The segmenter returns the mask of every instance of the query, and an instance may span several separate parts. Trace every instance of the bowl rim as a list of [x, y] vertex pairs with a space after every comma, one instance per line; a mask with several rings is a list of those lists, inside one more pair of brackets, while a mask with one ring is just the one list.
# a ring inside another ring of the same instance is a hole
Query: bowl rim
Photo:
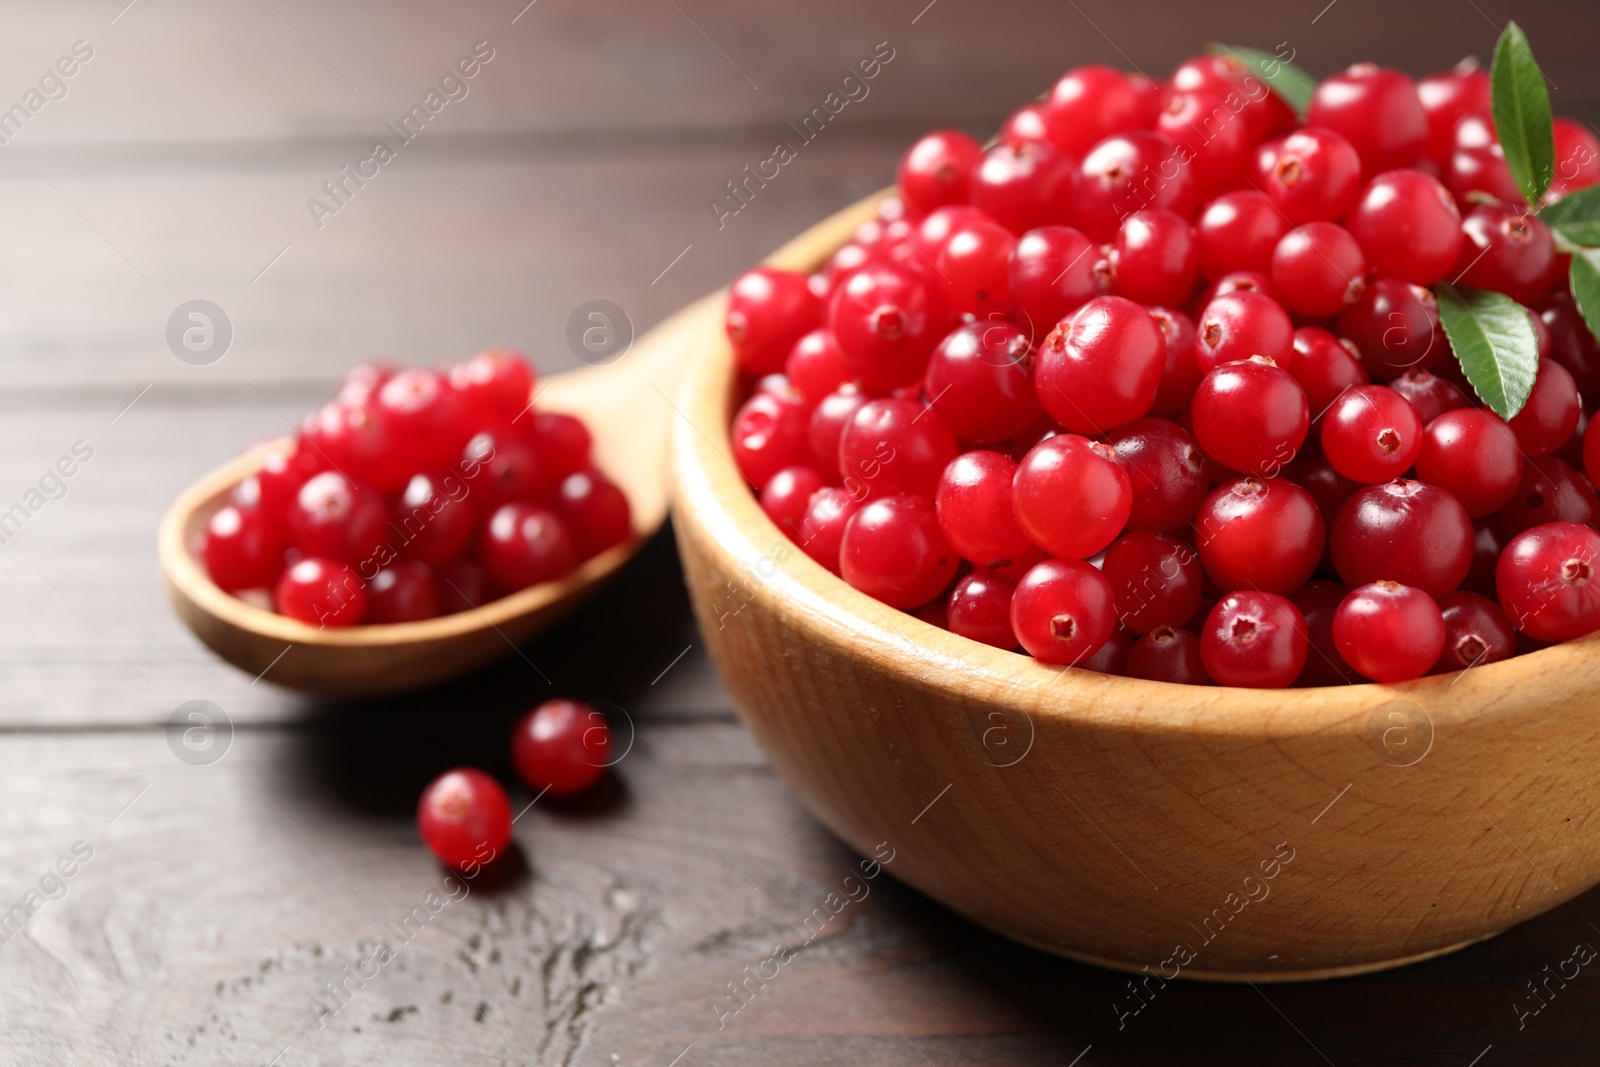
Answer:
[[[809, 631], [806, 638], [823, 640], [913, 682], [955, 689], [975, 705], [1025, 705], [1028, 711], [1081, 722], [1085, 727], [1233, 736], [1246, 729], [1268, 739], [1326, 731], [1361, 732], [1397, 701], [1422, 710], [1433, 726], [1534, 713], [1561, 696], [1585, 694], [1576, 666], [1600, 647], [1600, 632], [1477, 668], [1398, 683], [1275, 689], [1195, 686], [1131, 678], [1042, 663], [1024, 654], [995, 648], [955, 634], [874, 600], [810, 558], [767, 516], [732, 461], [729, 431], [738, 375], [719, 317], [704, 330], [705, 348], [691, 359], [679, 384], [679, 415], [673, 429], [674, 514], [697, 526], [728, 560], [783, 602], [780, 613]], [[772, 253], [762, 265], [809, 272], [818, 269], [865, 221], [882, 217], [875, 201], [895, 193], [893, 185], [831, 215]]]

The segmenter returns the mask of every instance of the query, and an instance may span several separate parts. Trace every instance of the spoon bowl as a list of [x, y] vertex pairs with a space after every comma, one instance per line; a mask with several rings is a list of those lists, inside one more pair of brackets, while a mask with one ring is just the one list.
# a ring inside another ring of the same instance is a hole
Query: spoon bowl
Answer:
[[197, 536], [211, 516], [224, 505], [233, 486], [260, 468], [267, 454], [283, 441], [270, 442], [239, 455], [191, 485], [169, 506], [158, 532], [158, 553], [170, 600], [179, 617], [207, 647], [248, 674], [288, 688], [326, 696], [362, 697], [416, 688], [459, 676], [512, 653], [574, 609], [618, 571], [661, 525], [668, 510], [667, 445], [677, 373], [698, 335], [691, 329], [722, 299], [717, 293], [680, 312], [640, 338], [626, 355], [614, 362], [549, 376], [540, 381], [537, 408], [582, 417], [591, 432], [595, 465], [621, 488], [630, 502], [634, 538], [587, 560], [561, 580], [533, 586], [472, 609], [418, 622], [322, 629], [269, 611], [228, 594], [213, 583], [194, 551]]

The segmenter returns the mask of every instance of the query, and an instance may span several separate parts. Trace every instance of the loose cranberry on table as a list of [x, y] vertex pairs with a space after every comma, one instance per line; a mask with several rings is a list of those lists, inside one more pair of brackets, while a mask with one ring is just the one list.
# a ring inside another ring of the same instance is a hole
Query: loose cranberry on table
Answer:
[[611, 732], [605, 716], [588, 704], [566, 699], [554, 699], [542, 703], [523, 716], [513, 729], [511, 749], [512, 761], [519, 775], [531, 789], [557, 796], [571, 795], [589, 788], [603, 775], [611, 757]]
[[504, 851], [511, 837], [513, 819], [509, 800], [503, 788], [488, 774], [474, 768], [459, 768], [442, 774], [425, 788], [418, 803], [417, 826], [423, 842], [444, 865], [461, 870], [490, 863]]

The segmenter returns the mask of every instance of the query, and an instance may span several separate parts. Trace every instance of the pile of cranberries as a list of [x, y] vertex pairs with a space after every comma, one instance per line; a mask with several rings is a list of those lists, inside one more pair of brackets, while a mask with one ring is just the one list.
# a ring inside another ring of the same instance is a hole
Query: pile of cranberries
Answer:
[[346, 375], [333, 400], [305, 417], [295, 440], [267, 455], [261, 469], [236, 485], [201, 533], [196, 551], [217, 586], [297, 620], [324, 627], [415, 621], [474, 607], [495, 597], [565, 576], [583, 561], [632, 537], [628, 498], [591, 463], [589, 431], [577, 417], [532, 409], [536, 372], [521, 353], [493, 348], [449, 368], [397, 370], [377, 363], [359, 364]]
[[[1600, 348], [1576, 310], [1550, 228], [1527, 208], [1494, 135], [1488, 76], [1471, 63], [1418, 82], [1397, 71], [1362, 63], [1319, 83], [1304, 120], [1237, 59], [1204, 55], [1181, 64], [1164, 85], [1099, 66], [1079, 67], [1009, 118], [991, 148], [958, 131], [936, 130], [912, 145], [898, 165], [899, 194], [815, 275], [758, 268], [732, 286], [725, 325], [748, 393], [731, 426], [733, 457], [769, 516], [812, 557], [860, 591], [966, 637], [1053, 663], [1170, 682], [1262, 687], [1396, 681], [1484, 664], [1600, 629], [1599, 439], [1579, 394], [1600, 398]], [[1541, 355], [1531, 399], [1508, 423], [1480, 403], [1454, 359], [1429, 286], [1442, 281], [1506, 294], [1529, 307]], [[1554, 197], [1600, 181], [1600, 140], [1578, 123], [1556, 120]]]
[[[521, 718], [511, 734], [511, 758], [519, 777], [538, 795], [567, 796], [586, 791], [600, 779], [611, 762], [611, 732], [605, 717], [591, 705], [567, 699], [554, 699], [537, 706]], [[463, 766], [440, 775], [422, 792], [417, 811], [418, 832], [427, 847], [447, 866], [475, 874], [504, 852], [511, 838], [513, 818], [509, 799], [503, 787], [488, 772]]]

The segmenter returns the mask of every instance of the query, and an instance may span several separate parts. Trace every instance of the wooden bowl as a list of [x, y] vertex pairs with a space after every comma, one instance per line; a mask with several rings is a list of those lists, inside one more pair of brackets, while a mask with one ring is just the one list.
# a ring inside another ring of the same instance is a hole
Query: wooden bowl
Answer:
[[[1574, 896], [1600, 881], [1600, 832], [1594, 796], [1600, 759], [1600, 639], [1590, 638], [1455, 675], [1398, 685], [1274, 691], [1176, 686], [1058, 668], [966, 640], [875, 602], [806, 557], [767, 519], [730, 460], [728, 428], [736, 378], [715, 307], [704, 307], [698, 358], [685, 375], [674, 436], [675, 526], [693, 604], [711, 655], [754, 737], [820, 821], [864, 856], [893, 854], [889, 872], [991, 930], [1062, 956], [1151, 975], [1138, 983], [1151, 992], [1166, 978], [1289, 980], [1354, 974], [1428, 958], [1491, 936]], [[833, 217], [779, 251], [771, 263], [813, 269], [871, 212], [863, 205]]]
[[623, 489], [630, 502], [635, 532], [634, 540], [593, 557], [561, 581], [538, 585], [467, 611], [414, 623], [323, 630], [248, 604], [215, 586], [193, 552], [196, 537], [236, 483], [259, 468], [275, 441], [239, 456], [188, 487], [167, 510], [158, 533], [158, 551], [172, 606], [187, 626], [214, 652], [249, 674], [289, 688], [330, 696], [367, 696], [410, 689], [456, 677], [509, 654], [550, 627], [614, 574], [665, 519], [668, 503], [666, 449], [678, 374], [706, 316], [720, 317], [722, 302], [718, 295], [688, 307], [646, 334], [617, 362], [552, 376], [541, 383], [537, 407], [582, 416], [591, 431], [595, 463]]

